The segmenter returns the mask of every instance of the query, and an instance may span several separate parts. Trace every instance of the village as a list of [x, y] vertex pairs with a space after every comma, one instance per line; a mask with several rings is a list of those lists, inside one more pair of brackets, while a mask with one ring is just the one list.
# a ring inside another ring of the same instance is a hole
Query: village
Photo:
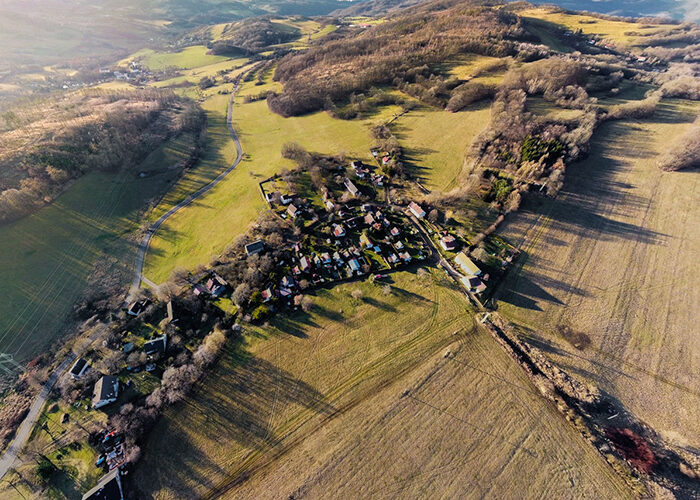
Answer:
[[[103, 498], [104, 491], [122, 491], [119, 469], [126, 469], [138, 449], [137, 443], [166, 404], [179, 400], [215, 357], [226, 336], [211, 341], [217, 332], [239, 333], [242, 322], [262, 323], [276, 314], [293, 314], [310, 306], [313, 289], [364, 278], [385, 287], [392, 272], [428, 264], [440, 266], [480, 310], [487, 296], [517, 255], [517, 250], [498, 240], [490, 241], [488, 259], [479, 260], [470, 255], [470, 241], [445, 224], [439, 224], [435, 209], [423, 202], [391, 203], [388, 194], [389, 177], [377, 170], [391, 161], [391, 155], [372, 151], [378, 166], [374, 168], [354, 159], [348, 166], [330, 164], [325, 167], [322, 181], [312, 187], [308, 172], [300, 170], [260, 182], [261, 193], [270, 209], [263, 229], [249, 231], [231, 256], [221, 258], [209, 269], [183, 277], [179, 291], [165, 295], [148, 292], [130, 302], [109, 326], [104, 325], [102, 348], [91, 349], [76, 359], [61, 386], [62, 422], [68, 426], [72, 414], [80, 412], [85, 419], [102, 423], [88, 435], [89, 444], [98, 452], [95, 466], [105, 471], [104, 477], [84, 498]], [[240, 268], [248, 269], [244, 276], [234, 271]], [[89, 416], [104, 413], [109, 419]], [[253, 268], [255, 278], [247, 278]]]

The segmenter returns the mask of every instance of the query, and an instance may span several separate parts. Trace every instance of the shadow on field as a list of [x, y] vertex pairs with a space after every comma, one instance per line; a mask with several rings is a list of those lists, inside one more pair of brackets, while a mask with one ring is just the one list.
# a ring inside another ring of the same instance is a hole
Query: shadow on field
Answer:
[[[288, 429], [280, 433], [275, 429], [285, 422], [291, 411], [309, 409], [314, 414], [332, 415], [337, 410], [325, 400], [325, 396], [310, 385], [266, 360], [251, 356], [245, 345], [245, 341], [240, 338], [229, 344], [215, 370], [204, 381], [204, 386], [196, 389], [195, 396], [181, 404], [188, 406], [164, 418], [152, 434], [158, 442], [149, 444], [140, 472], [150, 478], [161, 478], [152, 484], [141, 484], [141, 488], [154, 492], [168, 486], [184, 498], [194, 494], [183, 482], [184, 480], [201, 488], [212, 489], [220, 479], [232, 473], [231, 469], [214, 461], [221, 453], [238, 463], [251, 452], [266, 451], [279, 444], [287, 435]], [[144, 468], [155, 469], [147, 472]], [[223, 453], [219, 448], [227, 448]]]

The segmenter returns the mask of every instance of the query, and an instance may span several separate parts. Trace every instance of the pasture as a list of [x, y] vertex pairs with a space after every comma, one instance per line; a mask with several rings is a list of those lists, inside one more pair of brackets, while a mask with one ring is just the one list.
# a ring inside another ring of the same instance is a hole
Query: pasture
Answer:
[[[97, 261], [106, 259], [123, 272], [131, 269], [134, 257], [132, 244], [122, 238], [138, 227], [140, 214], [146, 202], [167, 190], [177, 171], [161, 169], [162, 165], [150, 157], [144, 163], [145, 179], [126, 173], [111, 174], [91, 173], [79, 179], [50, 205], [16, 222], [0, 227], [0, 279], [4, 285], [3, 299], [0, 303], [0, 351], [13, 354], [19, 361], [27, 361], [34, 355], [50, 346], [60, 334], [75, 301], [84, 291], [87, 279]], [[171, 162], [178, 161], [177, 153], [183, 151], [182, 142], [192, 141], [184, 136], [180, 140], [165, 145], [151, 156], [167, 155]]]
[[[337, 120], [322, 112], [291, 118], [284, 118], [269, 111], [265, 100], [243, 104], [242, 98], [237, 96], [233, 114], [233, 122], [244, 151], [244, 157], [240, 165], [219, 184], [202, 198], [172, 216], [154, 236], [146, 261], [144, 275], [157, 283], [165, 281], [176, 267], [192, 268], [198, 264], [204, 264], [220, 253], [237, 235], [242, 234], [266, 206], [258, 187], [260, 181], [294, 164], [281, 157], [281, 147], [288, 142], [295, 142], [312, 151], [329, 154], [345, 153], [370, 161], [370, 139], [366, 122]], [[225, 130], [226, 100], [222, 98], [209, 112], [210, 117], [218, 115], [216, 129], [210, 126], [211, 144], [219, 158], [219, 167], [223, 169], [235, 160], [235, 149], [231, 139]], [[254, 86], [251, 81], [243, 87]]]
[[499, 232], [525, 252], [500, 292], [499, 311], [524, 327], [524, 335], [547, 352], [562, 368], [594, 383], [620, 400], [625, 406], [670, 441], [683, 446], [700, 447], [700, 344], [696, 341], [697, 305], [700, 301], [698, 255], [700, 236], [696, 226], [700, 180], [695, 172], [662, 173], [655, 164], [669, 143], [669, 138], [683, 134], [700, 108], [696, 103], [665, 99], [653, 119], [605, 123], [594, 136], [588, 159], [568, 167], [565, 186], [559, 197], [527, 204]]
[[202, 45], [195, 45], [176, 52], [158, 52], [151, 49], [143, 49], [120, 61], [119, 64], [125, 65], [134, 60], [138, 60], [149, 69], [153, 71], [160, 71], [171, 67], [179, 69], [190, 69], [209, 65], [229, 59], [227, 56], [213, 55], [207, 54], [208, 48]]
[[[538, 7], [519, 11], [518, 15], [553, 24], [573, 31], [580, 30], [587, 35], [596, 35], [605, 40], [624, 46], [632, 46], [643, 42], [646, 37], [674, 27], [670, 25], [617, 21], [599, 18], [582, 14], [569, 14], [546, 7]], [[558, 47], [562, 43], [552, 39], [553, 48], [565, 49], [568, 47]]]
[[458, 186], [459, 177], [465, 162], [465, 156], [476, 136], [487, 127], [490, 121], [490, 101], [485, 100], [470, 106], [459, 112], [453, 113], [425, 106], [421, 106], [403, 115], [391, 124], [392, 131], [399, 141], [403, 149], [403, 156], [411, 172], [431, 190], [447, 191]]
[[[338, 497], [540, 497], [628, 497], [619, 480], [599, 455], [528, 382], [521, 370], [486, 333], [476, 328], [467, 300], [441, 272], [433, 270], [428, 278], [407, 271], [393, 274], [390, 294], [367, 282], [349, 283], [315, 293], [311, 312], [275, 318], [268, 327], [249, 327], [241, 340], [230, 341], [221, 361], [189, 401], [168, 410], [151, 434], [134, 478], [145, 496], [157, 499], [210, 497], [215, 487], [223, 498], [285, 498], [293, 496], [321, 497], [330, 490]], [[360, 288], [363, 298], [351, 298], [351, 291]], [[527, 491], [522, 490], [524, 476], [529, 477]]]

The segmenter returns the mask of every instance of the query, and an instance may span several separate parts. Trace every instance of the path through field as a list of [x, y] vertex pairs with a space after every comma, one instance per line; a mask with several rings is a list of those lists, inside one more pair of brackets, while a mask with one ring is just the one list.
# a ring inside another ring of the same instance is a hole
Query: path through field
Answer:
[[673, 138], [684, 132], [698, 107], [679, 101], [665, 101], [658, 116], [648, 121], [607, 123], [595, 134], [589, 159], [569, 167], [564, 191], [556, 199], [532, 203], [506, 224], [500, 233], [524, 250], [524, 255], [501, 293], [499, 311], [528, 328], [532, 341], [570, 372], [592, 381], [617, 398], [633, 412], [677, 445], [700, 448], [700, 345], [697, 340], [700, 268], [700, 233], [697, 222], [700, 211], [700, 175], [696, 172], [663, 173], [657, 169], [656, 159]]

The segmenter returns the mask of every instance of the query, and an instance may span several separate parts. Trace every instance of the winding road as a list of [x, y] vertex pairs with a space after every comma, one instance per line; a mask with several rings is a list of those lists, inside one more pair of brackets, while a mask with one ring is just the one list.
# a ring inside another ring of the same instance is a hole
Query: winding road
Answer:
[[129, 298], [140, 288], [142, 281], [153, 287], [158, 286], [143, 276], [143, 268], [146, 256], [153, 236], [166, 220], [183, 208], [189, 205], [194, 201], [201, 197], [213, 188], [226, 177], [229, 173], [235, 169], [242, 159], [243, 155], [242, 147], [233, 127], [232, 121], [233, 105], [234, 98], [239, 89], [242, 74], [236, 79], [234, 89], [228, 104], [227, 119], [227, 125], [237, 150], [237, 155], [235, 161], [225, 170], [218, 176], [209, 183], [190, 195], [165, 213], [150, 226], [143, 237], [139, 246], [136, 258], [135, 267], [135, 274], [131, 285]]
[[[135, 274], [130, 289], [129, 298], [140, 288], [142, 281], [153, 287], [157, 285], [143, 276], [143, 267], [145, 259], [152, 237], [164, 222], [174, 214], [208, 192], [226, 177], [242, 161], [243, 153], [241, 145], [232, 124], [233, 102], [235, 96], [240, 87], [241, 75], [236, 79], [233, 92], [229, 101], [227, 113], [227, 124], [237, 150], [237, 156], [234, 162], [212, 181], [195, 192], [173, 207], [152, 224], [147, 230], [138, 248], [135, 265]], [[0, 458], [0, 480], [13, 465], [28, 439], [55, 384], [78, 356], [74, 353], [70, 353], [49, 377], [33, 402], [27, 415], [20, 425], [11, 444]]]

